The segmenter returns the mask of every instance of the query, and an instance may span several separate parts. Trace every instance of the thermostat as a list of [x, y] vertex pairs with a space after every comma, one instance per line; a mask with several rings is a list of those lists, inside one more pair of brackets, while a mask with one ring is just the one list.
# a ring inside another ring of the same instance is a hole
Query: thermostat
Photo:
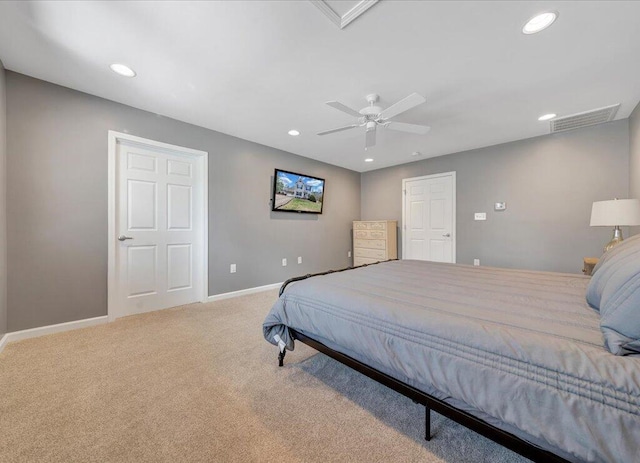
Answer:
[[494, 210], [497, 211], [502, 211], [506, 210], [506, 202], [496, 202], [494, 206]]

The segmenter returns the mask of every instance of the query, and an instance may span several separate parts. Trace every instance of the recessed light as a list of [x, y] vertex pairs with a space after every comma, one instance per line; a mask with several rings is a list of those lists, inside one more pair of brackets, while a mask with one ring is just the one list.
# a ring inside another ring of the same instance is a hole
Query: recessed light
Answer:
[[136, 76], [136, 72], [134, 70], [127, 66], [123, 64], [117, 63], [115, 63], [110, 65], [111, 70], [116, 73], [122, 76], [127, 77], [134, 77]]
[[375, 160], [372, 158], [367, 158], [363, 161], [366, 162], [372, 162]]
[[299, 136], [300, 134], [301, 133], [297, 130], [294, 129], [290, 130], [289, 129], [288, 134], [291, 136]]
[[414, 156], [418, 156], [422, 155], [422, 153], [417, 151], [415, 151], [410, 155]]
[[557, 115], [553, 113], [549, 113], [539, 117], [538, 120], [541, 121], [546, 121], [555, 118]]
[[556, 20], [558, 16], [558, 12], [546, 12], [537, 15], [528, 20], [526, 24], [523, 27], [522, 32], [528, 35], [537, 33], [547, 28]]

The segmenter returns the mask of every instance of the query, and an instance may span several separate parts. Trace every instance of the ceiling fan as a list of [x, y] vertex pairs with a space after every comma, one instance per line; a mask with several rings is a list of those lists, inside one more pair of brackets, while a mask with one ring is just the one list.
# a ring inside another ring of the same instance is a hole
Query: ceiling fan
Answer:
[[390, 121], [392, 118], [406, 111], [426, 102], [425, 98], [415, 92], [385, 109], [376, 105], [380, 96], [376, 94], [370, 94], [365, 97], [369, 105], [359, 111], [353, 109], [337, 101], [332, 101], [326, 102], [326, 104], [345, 113], [358, 118], [357, 123], [321, 132], [316, 134], [321, 136], [352, 129], [359, 127], [366, 127], [365, 142], [365, 149], [376, 145], [376, 130], [379, 125], [389, 129], [404, 132], [424, 135], [430, 130], [429, 126]]

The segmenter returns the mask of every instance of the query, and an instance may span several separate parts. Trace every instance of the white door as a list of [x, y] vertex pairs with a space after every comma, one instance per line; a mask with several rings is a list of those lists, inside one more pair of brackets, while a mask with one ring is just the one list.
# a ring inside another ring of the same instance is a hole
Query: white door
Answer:
[[112, 318], [171, 307], [203, 300], [205, 295], [206, 237], [205, 231], [206, 213], [205, 201], [206, 156], [192, 155], [192, 150], [187, 150], [146, 140], [118, 137], [115, 141], [115, 208], [113, 229], [110, 238], [113, 242], [114, 268], [110, 275], [110, 294], [109, 314]]
[[422, 177], [403, 180], [403, 259], [427, 260], [441, 262], [455, 262], [455, 172]]

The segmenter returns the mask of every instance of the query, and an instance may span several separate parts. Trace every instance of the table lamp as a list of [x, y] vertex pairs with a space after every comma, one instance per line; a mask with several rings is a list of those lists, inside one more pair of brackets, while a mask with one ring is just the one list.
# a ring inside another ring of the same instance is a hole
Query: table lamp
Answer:
[[618, 199], [601, 201], [594, 202], [592, 208], [590, 226], [614, 226], [613, 238], [604, 248], [605, 252], [612, 248], [623, 240], [622, 232], [619, 226], [635, 226], [640, 225], [640, 199]]

